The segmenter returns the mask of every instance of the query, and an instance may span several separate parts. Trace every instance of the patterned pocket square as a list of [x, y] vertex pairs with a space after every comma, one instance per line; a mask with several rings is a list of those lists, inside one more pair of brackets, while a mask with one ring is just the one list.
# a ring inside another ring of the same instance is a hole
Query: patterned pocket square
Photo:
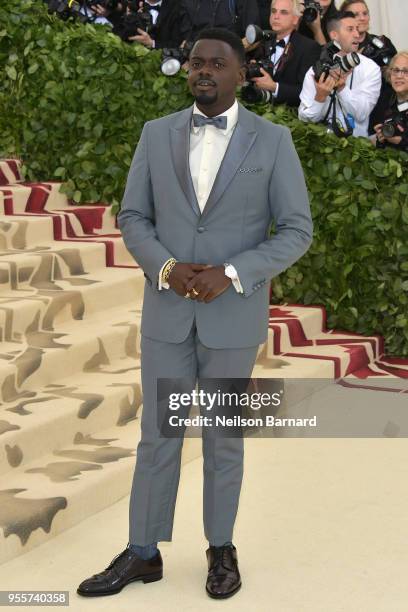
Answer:
[[245, 167], [239, 169], [239, 172], [244, 173], [255, 173], [260, 172], [264, 169], [260, 167], [256, 168], [245, 168]]

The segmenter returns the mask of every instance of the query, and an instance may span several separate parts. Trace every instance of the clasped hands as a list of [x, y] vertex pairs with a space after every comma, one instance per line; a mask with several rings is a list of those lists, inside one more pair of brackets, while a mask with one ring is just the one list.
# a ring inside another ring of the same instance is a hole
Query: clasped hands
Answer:
[[188, 297], [196, 301], [208, 303], [223, 293], [231, 285], [232, 281], [225, 274], [225, 269], [223, 265], [215, 266], [201, 264], [177, 262], [174, 266], [167, 281], [171, 289], [175, 291], [179, 296]]

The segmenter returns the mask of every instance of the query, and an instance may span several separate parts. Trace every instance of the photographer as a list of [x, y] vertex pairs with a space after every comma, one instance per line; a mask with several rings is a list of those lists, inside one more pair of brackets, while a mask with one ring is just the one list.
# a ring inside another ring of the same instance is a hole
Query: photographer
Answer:
[[[340, 13], [328, 23], [328, 31], [332, 43], [323, 48], [321, 60], [307, 71], [300, 96], [299, 118], [304, 121], [329, 123], [333, 131], [338, 135], [350, 135], [368, 137], [369, 116], [379, 97], [381, 86], [381, 71], [374, 61], [361, 55], [357, 54], [359, 42], [359, 34], [354, 14], [350, 12]], [[339, 60], [343, 68], [339, 69]], [[316, 81], [316, 71], [318, 77]]]
[[344, 0], [341, 6], [341, 10], [351, 11], [355, 15], [359, 34], [359, 52], [376, 62], [379, 67], [383, 68], [387, 66], [397, 51], [390, 39], [383, 35], [379, 36], [375, 35], [369, 33], [370, 21], [370, 15], [368, 6], [364, 0]]
[[[180, 0], [146, 0], [144, 1], [134, 0], [127, 2], [126, 14], [119, 26], [114, 28], [114, 32], [119, 35], [122, 39], [131, 42], [138, 42], [151, 49], [156, 49], [166, 47], [177, 47], [181, 44], [182, 40], [179, 27], [180, 9]], [[140, 19], [141, 23], [137, 23]]]
[[[314, 40], [321, 45], [325, 45], [330, 40], [327, 28], [328, 23], [338, 12], [335, 4], [335, 0], [303, 0], [305, 10], [299, 26], [299, 33]], [[318, 5], [316, 11], [315, 5]]]
[[257, 0], [181, 0], [180, 26], [182, 39], [190, 42], [194, 40], [201, 30], [207, 27], [222, 27], [234, 32], [243, 38], [247, 25], [252, 24], [260, 25], [260, 18]]
[[299, 0], [273, 0], [271, 5], [270, 24], [272, 31], [276, 36], [271, 40], [262, 40], [257, 49], [249, 54], [248, 57], [273, 64], [272, 75], [263, 68], [259, 68], [263, 76], [250, 80], [259, 88], [271, 92], [275, 102], [297, 107], [300, 101], [299, 96], [306, 72], [318, 58], [320, 54], [320, 46], [315, 42], [304, 37], [296, 31], [302, 13]]
[[389, 66], [386, 70], [386, 76], [389, 81], [391, 86], [390, 90], [391, 94], [387, 90], [382, 94], [383, 100], [383, 105], [386, 109], [381, 122], [374, 126], [375, 136], [371, 138], [372, 142], [379, 148], [389, 147], [408, 152], [408, 51], [398, 53], [393, 57]]

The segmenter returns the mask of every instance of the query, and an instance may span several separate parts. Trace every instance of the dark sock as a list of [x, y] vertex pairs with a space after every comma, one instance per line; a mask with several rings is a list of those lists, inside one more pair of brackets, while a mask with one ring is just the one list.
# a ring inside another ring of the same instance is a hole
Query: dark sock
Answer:
[[157, 542], [145, 546], [141, 546], [137, 545], [129, 544], [129, 548], [144, 560], [150, 559], [156, 555], [158, 551], [157, 546]]
[[[233, 547], [232, 541], [228, 541], [221, 545], [221, 546], [227, 546], [231, 548]], [[215, 545], [210, 544], [210, 546], [214, 546]], [[219, 546], [216, 547], [220, 547], [220, 544]]]

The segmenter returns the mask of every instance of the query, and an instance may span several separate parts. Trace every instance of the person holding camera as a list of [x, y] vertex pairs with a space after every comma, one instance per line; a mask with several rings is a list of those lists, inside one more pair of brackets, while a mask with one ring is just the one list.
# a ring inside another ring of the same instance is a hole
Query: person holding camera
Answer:
[[315, 42], [304, 37], [296, 31], [302, 12], [299, 0], [272, 0], [269, 25], [276, 36], [271, 39], [261, 41], [257, 49], [247, 55], [252, 59], [259, 60], [267, 64], [271, 64], [271, 75], [262, 67], [260, 67], [261, 76], [250, 80], [257, 88], [271, 92], [274, 102], [283, 103], [297, 107], [300, 101], [299, 96], [306, 72], [318, 58], [320, 53], [320, 46]]
[[249, 24], [261, 25], [257, 0], [181, 0], [180, 25], [182, 39], [190, 43], [195, 40], [200, 31], [208, 27], [222, 27], [234, 32], [243, 39], [246, 28]]
[[384, 68], [388, 65], [392, 58], [397, 52], [395, 47], [389, 38], [384, 35], [379, 36], [369, 33], [370, 21], [370, 15], [368, 6], [365, 0], [344, 0], [341, 6], [341, 10], [351, 11], [355, 15], [359, 34], [359, 53], [360, 53], [374, 60], [380, 68]]
[[314, 40], [321, 45], [325, 45], [330, 40], [327, 28], [328, 22], [336, 15], [338, 11], [335, 4], [335, 0], [303, 0], [304, 8], [303, 16], [299, 26], [299, 33]]
[[391, 86], [391, 95], [387, 90], [382, 95], [382, 106], [386, 109], [383, 116], [382, 121], [374, 126], [375, 134], [371, 139], [374, 144], [379, 148], [389, 147], [408, 152], [408, 51], [404, 51], [397, 54], [393, 57], [389, 66], [386, 70], [386, 76]]
[[381, 82], [381, 70], [374, 61], [357, 53], [359, 44], [359, 32], [354, 14], [346, 11], [340, 13], [328, 23], [328, 30], [331, 42], [323, 48], [320, 61], [307, 71], [300, 96], [299, 118], [306, 122], [322, 122], [328, 124], [331, 130], [338, 135], [367, 137], [370, 114], [380, 96]]
[[182, 42], [179, 26], [179, 16], [180, 4], [179, 0], [123, 0], [124, 11], [121, 19], [119, 23], [115, 23], [113, 31], [122, 38], [125, 42], [137, 42], [145, 46], [150, 49], [156, 49], [166, 47], [178, 47]]

